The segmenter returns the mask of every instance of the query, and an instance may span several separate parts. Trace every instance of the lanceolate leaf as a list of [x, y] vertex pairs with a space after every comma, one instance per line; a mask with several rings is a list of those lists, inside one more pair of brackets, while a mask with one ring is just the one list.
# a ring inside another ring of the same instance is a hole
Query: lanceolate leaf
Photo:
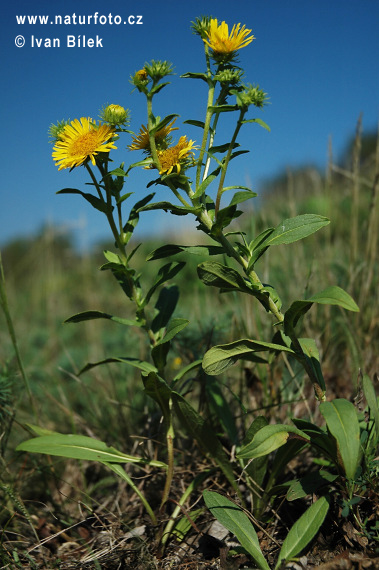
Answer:
[[154, 128], [150, 131], [152, 135], [159, 131], [160, 130], [173, 120], [175, 118], [179, 116], [176, 114], [170, 114], [156, 124]]
[[207, 261], [198, 265], [197, 269], [199, 277], [205, 285], [218, 287], [227, 290], [238, 290], [252, 294], [252, 291], [244, 277], [239, 274], [236, 270], [216, 262], [211, 261]]
[[323, 304], [337, 305], [341, 307], [351, 311], [358, 312], [359, 308], [349, 294], [344, 291], [344, 290], [337, 286], [331, 286], [319, 293], [317, 293], [308, 299], [309, 302], [313, 302]]
[[160, 461], [148, 461], [141, 458], [125, 454], [112, 447], [108, 447], [104, 442], [86, 436], [71, 434], [55, 434], [41, 436], [28, 440], [18, 445], [17, 451], [25, 451], [69, 458], [112, 463], [134, 463], [159, 467], [168, 467]]
[[142, 361], [136, 358], [126, 357], [112, 357], [93, 363], [89, 363], [84, 367], [80, 370], [79, 375], [97, 366], [105, 364], [114, 363], [123, 363], [128, 364], [141, 370], [144, 372], [148, 373], [152, 371], [156, 371], [156, 367], [146, 361]]
[[231, 532], [235, 536], [242, 546], [252, 557], [259, 569], [264, 570], [270, 570], [269, 566], [264, 557], [261, 550], [256, 532], [252, 524], [246, 514], [235, 504], [218, 493], [205, 490], [203, 493], [204, 500], [208, 508], [221, 524]]
[[[237, 205], [250, 199], [257, 196], [257, 194], [251, 190], [247, 189], [247, 190], [237, 192], [234, 194], [232, 199], [228, 207], [232, 206]], [[228, 188], [224, 188], [223, 191], [229, 190], [228, 189]]]
[[64, 321], [66, 323], [75, 323], [89, 320], [98, 319], [107, 319], [111, 320], [120, 324], [134, 326], [141, 326], [141, 323], [130, 319], [126, 319], [114, 316], [101, 311], [91, 310], [85, 311], [72, 316]]
[[144, 303], [147, 304], [158, 287], [169, 280], [174, 278], [183, 268], [186, 262], [170, 262], [161, 267], [158, 272], [156, 280], [154, 284], [147, 293], [145, 298]]
[[354, 479], [355, 475], [360, 459], [360, 430], [356, 410], [353, 404], [345, 399], [336, 399], [330, 402], [324, 402], [320, 404], [320, 411], [326, 422], [329, 431], [335, 439], [337, 446], [337, 461], [347, 478]]
[[301, 440], [305, 442], [310, 441], [310, 437], [304, 432], [290, 425], [275, 424], [262, 427], [254, 436], [252, 441], [240, 449], [236, 456], [242, 459], [252, 459], [266, 455], [277, 449], [286, 443], [290, 436]]
[[330, 223], [328, 219], [322, 216], [311, 214], [304, 214], [285, 220], [279, 225], [275, 229], [265, 241], [264, 245], [268, 246], [292, 243], [308, 236]]
[[295, 523], [291, 528], [283, 543], [275, 569], [276, 570], [280, 568], [283, 562], [287, 562], [300, 553], [310, 542], [319, 530], [325, 518], [329, 508], [329, 501], [327, 497], [321, 497], [307, 509], [307, 510]]
[[200, 214], [200, 207], [192, 207], [178, 206], [171, 203], [167, 201], [163, 201], [158, 203], [148, 204], [139, 209], [138, 212], [154, 210], [160, 209], [165, 211], [169, 211], [173, 214], [178, 215], [186, 215], [189, 213], [196, 215]]
[[363, 391], [370, 411], [370, 415], [374, 422], [374, 428], [376, 432], [376, 437], [374, 441], [376, 444], [379, 440], [379, 410], [377, 398], [373, 384], [371, 381], [369, 376], [366, 373], [363, 377], [362, 382]]
[[[70, 188], [66, 188], [57, 192], [57, 194], [76, 194], [80, 195], [84, 198], [96, 209], [102, 212], [107, 213], [109, 209], [109, 207], [105, 201], [89, 193], [86, 193], [77, 189]], [[110, 208], [113, 209], [113, 207]]]
[[256, 123], [258, 124], [270, 132], [271, 130], [269, 126], [262, 120], [260, 118], [256, 118], [256, 119], [245, 120], [241, 121], [243, 123], [241, 124], [250, 123]]
[[341, 306], [344, 309], [356, 312], [360, 310], [350, 295], [338, 286], [331, 286], [305, 300], [294, 301], [286, 312], [284, 320], [284, 331], [287, 336], [296, 325], [301, 316], [308, 312], [312, 306], [313, 303], [335, 305]]
[[231, 367], [240, 358], [244, 359], [253, 353], [264, 351], [282, 351], [294, 354], [294, 352], [291, 348], [281, 345], [260, 341], [256, 341], [248, 339], [242, 339], [228, 344], [216, 346], [207, 351], [203, 359], [203, 368], [206, 373], [212, 375], [216, 375]]
[[158, 248], [152, 252], [147, 256], [146, 261], [149, 261], [173, 256], [179, 254], [183, 252], [188, 253], [195, 255], [202, 255], [202, 256], [223, 254], [224, 250], [221, 246], [208, 245], [188, 246], [171, 244], [167, 244]]

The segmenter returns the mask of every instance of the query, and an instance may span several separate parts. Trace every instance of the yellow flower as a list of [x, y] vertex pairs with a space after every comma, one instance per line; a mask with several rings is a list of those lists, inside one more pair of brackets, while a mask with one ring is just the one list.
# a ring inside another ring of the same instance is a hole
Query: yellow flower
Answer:
[[204, 39], [204, 41], [213, 51], [215, 55], [227, 55], [232, 53], [241, 48], [245, 47], [255, 39], [253, 35], [248, 37], [252, 30], [246, 29], [244, 24], [240, 29], [240, 23], [234, 25], [229, 35], [228, 24], [223, 20], [219, 25], [217, 19], [211, 19], [209, 29], [207, 33], [208, 39]]
[[[128, 146], [129, 150], [142, 150], [150, 152], [150, 145], [149, 134], [148, 130], [146, 126], [142, 125], [140, 129], [139, 134], [132, 138], [132, 144]], [[168, 137], [171, 132], [179, 129], [176, 127], [172, 127], [176, 120], [175, 119], [161, 129], [155, 133], [155, 140], [158, 151], [163, 148], [167, 148], [169, 141]]]
[[76, 119], [66, 126], [60, 134], [60, 138], [54, 146], [52, 155], [58, 169], [71, 168], [82, 165], [87, 159], [91, 159], [92, 164], [95, 165], [95, 157], [98, 153], [111, 151], [109, 150], [117, 148], [111, 140], [115, 133], [113, 128], [107, 125], [101, 124], [97, 125], [89, 118], [82, 117], [80, 120]]
[[139, 80], [140, 81], [146, 81], [148, 80], [148, 76], [146, 70], [143, 68], [135, 73], [135, 79]]
[[177, 145], [158, 152], [158, 157], [161, 164], [160, 174], [167, 173], [168, 176], [176, 166], [176, 172], [180, 174], [181, 167], [194, 153], [192, 149], [194, 148], [194, 141], [188, 141], [186, 136], [181, 136]]

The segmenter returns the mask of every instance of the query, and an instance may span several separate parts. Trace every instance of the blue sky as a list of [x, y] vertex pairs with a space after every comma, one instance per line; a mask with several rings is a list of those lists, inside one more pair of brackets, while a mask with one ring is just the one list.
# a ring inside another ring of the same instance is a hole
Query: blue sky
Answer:
[[[325, 169], [328, 141], [331, 135], [335, 156], [340, 156], [362, 112], [364, 133], [375, 130], [379, 119], [378, 29], [379, 5], [378, 0], [281, 0], [199, 1], [183, 2], [169, 0], [75, 1], [16, 0], [2, 7], [1, 31], [2, 123], [2, 179], [0, 189], [0, 247], [15, 237], [32, 235], [48, 222], [73, 230], [79, 245], [85, 246], [108, 236], [106, 221], [80, 197], [54, 194], [60, 189], [69, 186], [85, 190], [86, 175], [83, 168], [58, 172], [52, 160], [47, 134], [49, 125], [59, 120], [84, 116], [96, 117], [103, 104], [118, 103], [130, 108], [132, 116], [131, 128], [137, 132], [141, 123], [146, 123], [145, 100], [137, 91], [133, 92], [128, 77], [151, 59], [170, 60], [174, 65], [176, 75], [171, 78], [173, 84], [155, 97], [155, 115], [180, 114], [179, 133], [199, 138], [199, 129], [182, 126], [181, 121], [204, 118], [206, 90], [204, 83], [180, 78], [185, 71], [204, 71], [202, 41], [191, 33], [190, 24], [197, 16], [210, 15], [231, 24], [242, 22], [253, 31], [256, 40], [240, 52], [240, 65], [245, 69], [245, 81], [260, 85], [269, 95], [271, 104], [262, 111], [250, 111], [249, 118], [260, 117], [271, 126], [270, 133], [256, 125], [244, 127], [240, 140], [242, 147], [250, 149], [250, 153], [235, 160], [229, 179], [230, 184], [250, 185], [258, 193], [263, 179], [274, 176], [289, 166], [295, 167], [311, 163]], [[67, 25], [16, 24], [16, 15], [48, 15], [51, 21], [56, 15], [92, 16], [97, 12], [107, 24]], [[174, 221], [179, 229], [185, 220], [158, 213], [149, 213], [140, 221], [139, 233], [164, 232]], [[152, 173], [138, 171], [131, 176], [127, 188], [141, 198]], [[129, 140], [125, 137], [119, 141], [115, 161], [135, 162], [140, 157], [125, 150]], [[142, 16], [142, 24], [109, 24], [109, 13], [126, 22], [129, 16]], [[78, 47], [78, 36], [89, 38], [101, 38], [102, 47]], [[36, 40], [59, 38], [60, 47], [50, 48], [36, 46]], [[227, 127], [221, 131], [219, 143], [227, 142], [229, 134]], [[16, 47], [15, 38], [21, 34], [25, 39], [24, 47]], [[66, 47], [67, 35], [75, 37], [76, 47]], [[164, 199], [163, 190], [158, 190], [158, 197]]]

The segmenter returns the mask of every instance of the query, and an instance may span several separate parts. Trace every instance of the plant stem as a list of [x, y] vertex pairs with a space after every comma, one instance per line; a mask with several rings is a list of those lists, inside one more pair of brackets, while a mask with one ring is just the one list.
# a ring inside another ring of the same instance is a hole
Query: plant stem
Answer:
[[202, 163], [204, 156], [208, 138], [211, 120], [213, 113], [212, 109], [215, 87], [214, 83], [210, 78], [208, 82], [209, 86], [207, 104], [207, 109], [205, 121], [204, 126], [203, 135], [196, 173], [196, 188], [198, 188], [200, 184], [201, 172]]
[[246, 111], [245, 109], [241, 109], [240, 114], [233, 136], [229, 145], [228, 151], [222, 168], [217, 195], [215, 206], [215, 215], [217, 216], [219, 210], [221, 198], [223, 191], [223, 187], [226, 174], [227, 170], [235, 143], [240, 129], [242, 125], [242, 121]]
[[160, 512], [162, 513], [164, 506], [168, 499], [169, 495], [174, 472], [174, 433], [172, 411], [172, 400], [170, 397], [169, 404], [169, 417], [165, 418], [167, 425], [166, 438], [167, 446], [168, 466], [167, 475], [161, 501]]

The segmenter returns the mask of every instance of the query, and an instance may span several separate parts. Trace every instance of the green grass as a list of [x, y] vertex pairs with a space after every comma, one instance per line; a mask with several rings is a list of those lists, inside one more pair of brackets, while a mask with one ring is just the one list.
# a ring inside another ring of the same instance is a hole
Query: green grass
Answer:
[[[134, 436], [157, 438], [160, 419], [155, 405], [144, 396], [139, 371], [119, 364], [101, 366], [79, 376], [80, 369], [88, 362], [95, 362], [110, 356], [132, 356], [148, 360], [146, 340], [137, 328], [132, 329], [104, 320], [90, 321], [77, 324], [62, 324], [71, 315], [89, 309], [101, 310], [125, 318], [133, 318], [133, 313], [110, 273], [98, 271], [104, 248], [113, 249], [111, 244], [100, 245], [89, 255], [78, 255], [69, 239], [47, 227], [38, 237], [11, 242], [2, 251], [7, 299], [20, 353], [40, 425], [56, 431], [93, 435], [129, 453]], [[286, 306], [294, 299], [302, 299], [332, 285], [343, 287], [358, 303], [361, 312], [352, 314], [335, 307], [314, 305], [303, 321], [304, 336], [316, 338], [321, 354], [327, 388], [333, 395], [354, 396], [360, 368], [372, 378], [378, 367], [379, 312], [378, 221], [378, 185], [373, 185], [376, 163], [371, 154], [365, 163], [350, 170], [330, 166], [326, 179], [313, 169], [296, 171], [273, 184], [259, 209], [247, 209], [239, 220], [240, 228], [250, 236], [289, 217], [304, 213], [315, 213], [330, 217], [331, 225], [296, 244], [273, 247], [256, 267], [264, 282], [274, 285]], [[272, 336], [272, 321], [253, 297], [221, 293], [206, 287], [197, 278], [195, 266], [206, 258], [181, 256], [188, 263], [176, 278], [181, 294], [176, 315], [190, 320], [190, 325], [175, 339], [170, 369], [173, 377], [179, 361], [186, 364], [201, 357], [211, 345], [244, 337], [267, 340]], [[4, 525], [21, 508], [6, 490], [25, 496], [25, 489], [33, 482], [36, 497], [44, 498], [43, 480], [50, 477], [46, 462], [39, 463], [36, 457], [30, 459], [33, 468], [23, 475], [19, 455], [14, 452], [15, 446], [27, 436], [22, 424], [35, 422], [4, 314], [0, 310], [0, 413], [2, 474], [0, 496], [7, 497], [0, 518]], [[249, 423], [258, 408], [269, 418], [281, 420], [283, 414], [290, 415], [283, 402], [293, 402], [292, 408], [310, 392], [304, 391], [303, 375], [295, 363], [282, 359], [269, 365], [238, 364], [218, 380], [234, 414], [241, 415], [241, 403], [248, 412], [244, 421]], [[144, 267], [143, 280], [148, 284], [154, 273], [148, 269], [160, 261], [146, 262], [147, 253], [166, 243], [165, 236], [157, 236], [156, 240], [143, 244], [136, 255], [137, 269]], [[180, 385], [180, 390], [196, 403], [205, 390], [200, 377], [194, 377]], [[197, 244], [199, 239], [195, 232], [179, 242]], [[56, 462], [57, 471], [63, 470], [63, 462]], [[312, 413], [305, 403], [305, 414]]]

